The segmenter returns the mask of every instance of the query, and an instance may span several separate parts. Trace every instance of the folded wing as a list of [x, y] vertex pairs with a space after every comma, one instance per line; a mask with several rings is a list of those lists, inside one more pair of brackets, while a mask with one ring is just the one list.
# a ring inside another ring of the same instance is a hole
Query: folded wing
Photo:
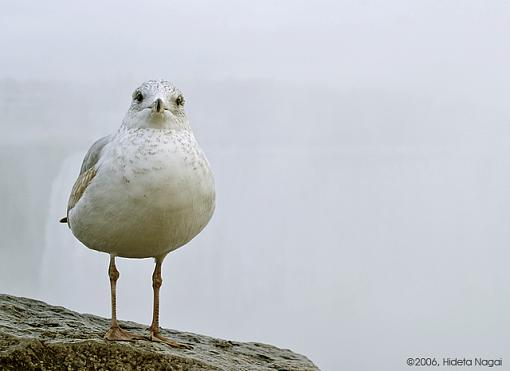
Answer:
[[[86, 189], [93, 179], [97, 171], [96, 163], [97, 164], [104, 148], [111, 140], [111, 136], [105, 136], [94, 143], [86, 154], [81, 166], [80, 173], [72, 189], [68, 204], [67, 215], [69, 215], [69, 211], [75, 206], [82, 196]], [[68, 216], [60, 220], [61, 223], [69, 223]]]

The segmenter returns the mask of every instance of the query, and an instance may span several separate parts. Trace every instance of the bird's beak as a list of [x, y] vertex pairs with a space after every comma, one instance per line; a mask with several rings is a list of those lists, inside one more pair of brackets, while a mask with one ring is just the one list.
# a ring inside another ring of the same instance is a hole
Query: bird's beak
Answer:
[[162, 113], [165, 109], [166, 108], [162, 99], [161, 98], [157, 98], [153, 104], [152, 106], [152, 110], [153, 112]]

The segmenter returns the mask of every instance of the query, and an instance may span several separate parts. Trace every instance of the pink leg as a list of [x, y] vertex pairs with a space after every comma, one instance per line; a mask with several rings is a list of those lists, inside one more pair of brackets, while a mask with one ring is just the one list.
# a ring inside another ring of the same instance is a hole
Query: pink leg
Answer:
[[163, 258], [156, 258], [156, 264], [154, 272], [152, 277], [153, 283], [154, 298], [153, 317], [152, 323], [150, 327], [151, 336], [150, 337], [152, 341], [160, 342], [172, 347], [179, 348], [188, 349], [192, 349], [192, 347], [188, 345], [179, 343], [175, 341], [162, 336], [160, 333], [159, 320], [159, 291], [162, 284], [161, 269]]
[[116, 312], [116, 283], [120, 275], [115, 265], [115, 255], [110, 255], [109, 273], [111, 288], [111, 304], [112, 312], [111, 327], [104, 337], [105, 339], [113, 341], [131, 341], [139, 339], [143, 339], [145, 337], [133, 334], [125, 330], [121, 329], [117, 321]]

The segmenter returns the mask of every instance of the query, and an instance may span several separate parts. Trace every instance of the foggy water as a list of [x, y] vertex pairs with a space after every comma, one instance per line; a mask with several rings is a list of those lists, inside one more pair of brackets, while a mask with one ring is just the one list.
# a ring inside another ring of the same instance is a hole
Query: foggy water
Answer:
[[[238, 2], [223, 0], [213, 5], [197, 0], [180, 3], [152, 0], [145, 7], [124, 2], [95, 3], [52, 0], [40, 4], [22, 1], [4, 4], [0, 17], [0, 44], [4, 46], [0, 66], [0, 207], [0, 292], [37, 298], [79, 311], [109, 316], [108, 256], [84, 248], [58, 220], [65, 215], [68, 196], [86, 150], [96, 139], [118, 129], [134, 88], [147, 78], [169, 78], [183, 91], [192, 127], [210, 161], [216, 176], [217, 208], [210, 225], [190, 243], [169, 255], [163, 266], [161, 326], [230, 339], [266, 342], [308, 355], [322, 370], [408, 370], [407, 357], [485, 357], [510, 362], [510, 273], [508, 266], [510, 255], [510, 93], [509, 4], [504, 1], [402, 1]], [[118, 259], [118, 318], [150, 324], [152, 260]]]

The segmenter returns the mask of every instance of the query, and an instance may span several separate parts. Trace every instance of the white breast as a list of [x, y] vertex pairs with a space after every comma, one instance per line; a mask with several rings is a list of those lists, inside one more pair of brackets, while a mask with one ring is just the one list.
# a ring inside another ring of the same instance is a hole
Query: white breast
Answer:
[[69, 213], [71, 228], [76, 237], [90, 248], [126, 257], [139, 258], [161, 256], [187, 243], [201, 231], [211, 218], [215, 203], [214, 181], [208, 162], [191, 132], [185, 130], [175, 131], [169, 130], [131, 129], [119, 133], [105, 149], [98, 164], [97, 174], [77, 204]]

